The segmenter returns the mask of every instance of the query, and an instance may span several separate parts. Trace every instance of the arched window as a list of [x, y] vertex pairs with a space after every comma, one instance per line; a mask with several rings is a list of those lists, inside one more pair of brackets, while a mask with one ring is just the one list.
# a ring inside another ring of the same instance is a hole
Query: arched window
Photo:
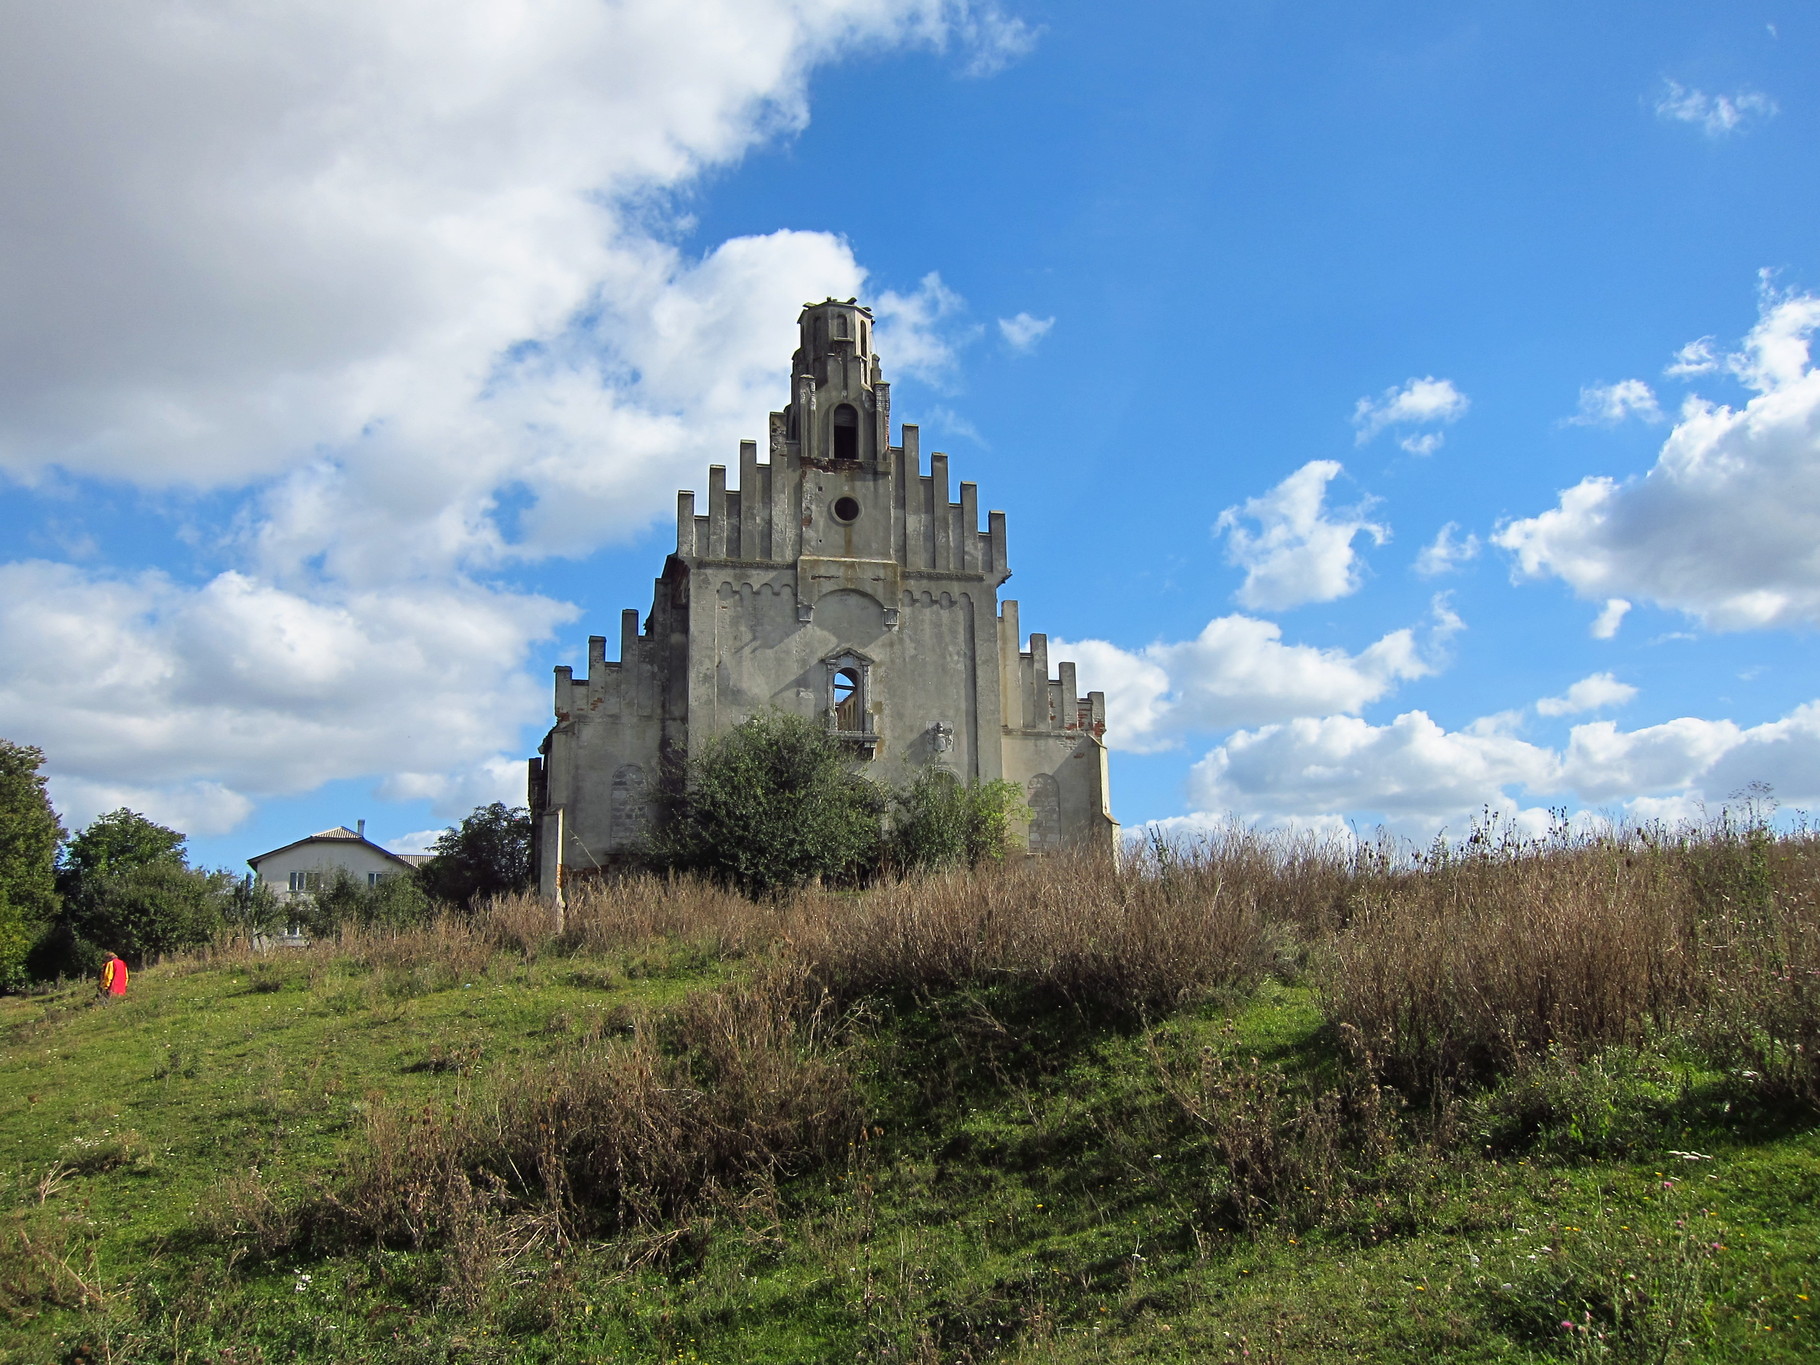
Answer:
[[843, 314], [835, 314], [833, 320], [833, 337], [843, 339], [849, 336], [849, 327], [847, 317]]
[[859, 456], [859, 425], [857, 411], [850, 404], [841, 404], [835, 408], [832, 417], [832, 455], [835, 460], [857, 460]]
[[832, 685], [836, 719], [836, 730], [848, 733], [858, 733], [863, 730], [862, 691], [859, 671], [852, 667], [842, 667], [834, 673]]

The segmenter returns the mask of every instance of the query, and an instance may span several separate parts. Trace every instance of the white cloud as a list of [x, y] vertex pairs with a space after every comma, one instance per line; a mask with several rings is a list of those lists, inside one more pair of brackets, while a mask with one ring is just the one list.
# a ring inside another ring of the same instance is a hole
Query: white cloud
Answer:
[[1587, 599], [1643, 599], [1687, 612], [1717, 630], [1820, 625], [1820, 399], [1820, 376], [1809, 363], [1808, 339], [1820, 321], [1820, 297], [1766, 294], [1761, 319], [1727, 367], [1757, 393], [1741, 410], [1690, 397], [1648, 474], [1622, 482], [1598, 475], [1562, 492], [1556, 508], [1503, 526], [1493, 540], [1515, 554], [1522, 575], [1560, 577]]
[[1614, 638], [1632, 605], [1628, 600], [1621, 598], [1611, 598], [1605, 602], [1590, 628], [1590, 633], [1593, 638], [1605, 640]]
[[1039, 319], [1026, 312], [1019, 312], [1015, 317], [998, 319], [997, 324], [1003, 338], [1012, 351], [1029, 352], [1052, 328], [1055, 321], [1054, 317]]
[[1648, 422], [1660, 421], [1662, 416], [1655, 394], [1643, 380], [1627, 379], [1613, 384], [1588, 386], [1580, 390], [1578, 412], [1567, 420], [1570, 425], [1616, 426], [1632, 415]]
[[1444, 432], [1429, 432], [1423, 434], [1407, 436], [1401, 439], [1398, 444], [1405, 452], [1421, 457], [1430, 456], [1446, 442]]
[[987, 3], [958, 7], [950, 25], [956, 44], [967, 55], [962, 74], [972, 77], [986, 77], [997, 73], [1029, 53], [1035, 46], [1042, 30], [1004, 13], [995, 5]]
[[1678, 349], [1673, 360], [1664, 370], [1665, 376], [1682, 377], [1710, 372], [1719, 369], [1721, 362], [1716, 350], [1716, 337], [1707, 335], [1690, 342]]
[[1458, 537], [1459, 525], [1450, 521], [1441, 528], [1434, 540], [1420, 551], [1414, 565], [1415, 570], [1420, 576], [1431, 577], [1443, 575], [1476, 558], [1482, 548], [1477, 534], [1469, 533], [1462, 539]]
[[91, 823], [99, 815], [126, 807], [166, 826], [193, 836], [209, 836], [227, 832], [238, 826], [253, 810], [253, 802], [241, 793], [206, 780], [150, 786], [138, 786], [51, 773], [49, 785], [53, 802], [67, 830], [73, 832]]
[[521, 728], [547, 713], [546, 689], [521, 671], [528, 644], [575, 614], [561, 603], [459, 583], [392, 587], [380, 592], [302, 596], [230, 571], [195, 589], [154, 573], [115, 578], [41, 561], [0, 566], [0, 733], [44, 747], [53, 791], [75, 813], [122, 804], [195, 821], [195, 832], [218, 832], [243, 817], [257, 796], [306, 791], [334, 778], [363, 777], [453, 789], [461, 774], [517, 771], [506, 790], [522, 801], [523, 761], [513, 757]]
[[1199, 809], [1273, 818], [1290, 813], [1307, 816], [1364, 811], [1435, 824], [1477, 809], [1508, 786], [1548, 787], [1558, 768], [1558, 760], [1546, 750], [1509, 735], [1446, 731], [1422, 711], [1411, 711], [1380, 727], [1353, 716], [1302, 718], [1235, 734], [1193, 767], [1189, 793]]
[[[665, 190], [806, 119], [805, 78], [813, 64], [864, 41], [963, 41], [974, 11], [935, 0], [709, 0], [684, 12], [656, 0], [558, 0], [532, 7], [486, 0], [432, 6], [417, 0], [281, 0], [257, 10], [167, 10], [117, 2], [35, 8], [18, 16], [0, 56], [9, 135], [0, 156], [0, 225], [0, 465], [27, 474], [51, 464], [149, 483], [239, 484], [308, 462], [382, 424], [430, 440], [465, 423], [514, 345], [563, 342], [577, 317], [600, 315], [599, 339], [613, 343], [616, 305], [663, 280], [667, 254], [617, 202]], [[547, 369], [540, 381], [557, 400], [540, 411], [576, 442], [598, 437], [598, 408], [563, 402], [564, 382], [593, 377], [580, 358]]]
[[[442, 835], [448, 832], [450, 827], [446, 826], [407, 833], [386, 841], [384, 846], [392, 852], [402, 854], [426, 854], [431, 853], [436, 842]], [[522, 804], [516, 801], [511, 804]]]
[[979, 336], [979, 327], [959, 327], [950, 321], [965, 310], [965, 301], [943, 282], [938, 272], [931, 272], [923, 277], [915, 290], [905, 295], [888, 290], [879, 293], [873, 306], [878, 321], [877, 348], [894, 372], [911, 375], [939, 386], [955, 364], [959, 346]]
[[[453, 813], [463, 801], [522, 796], [519, 728], [547, 716], [546, 684], [522, 673], [528, 645], [574, 614], [561, 604], [487, 585], [480, 576], [517, 560], [584, 552], [643, 528], [783, 398], [796, 309], [806, 300], [860, 294], [867, 275], [841, 238], [802, 230], [731, 240], [695, 260], [674, 248], [668, 196], [762, 141], [803, 127], [810, 70], [856, 47], [903, 42], [948, 48], [976, 75], [1026, 50], [1031, 32], [990, 5], [943, 0], [710, 0], [684, 9], [658, 0], [452, 0], [281, 0], [256, 8], [97, 4], [21, 10], [0, 60], [0, 475], [30, 482], [85, 476], [234, 491], [231, 529], [200, 527], [194, 543], [233, 566], [199, 582], [37, 563], [0, 564], [0, 733], [35, 736], [50, 752], [55, 788], [74, 810], [119, 796], [211, 831], [243, 817], [250, 799], [360, 775]], [[908, 296], [880, 293], [886, 363], [941, 368], [958, 299], [932, 275]]]
[[1278, 624], [1236, 614], [1212, 620], [1194, 640], [1156, 643], [1132, 652], [1102, 640], [1051, 640], [1050, 657], [1074, 660], [1083, 689], [1105, 691], [1110, 722], [1106, 740], [1115, 750], [1153, 752], [1176, 747], [1185, 736], [1307, 715], [1357, 711], [1392, 692], [1401, 682], [1427, 676], [1440, 669], [1445, 642], [1463, 626], [1442, 597], [1436, 599], [1425, 641], [1411, 628], [1391, 632], [1355, 655], [1341, 649], [1284, 643]]
[[1610, 672], [1601, 672], [1587, 677], [1575, 683], [1561, 696], [1544, 698], [1535, 703], [1536, 712], [1545, 716], [1561, 716], [1626, 704], [1637, 695], [1637, 688], [1617, 680]]
[[[1389, 426], [1422, 426], [1451, 423], [1463, 416], [1470, 406], [1469, 399], [1448, 380], [1428, 377], [1410, 379], [1403, 386], [1387, 388], [1377, 400], [1366, 397], [1358, 400], [1353, 417], [1357, 444], [1364, 445]], [[1404, 442], [1404, 448], [1418, 454], [1428, 454], [1439, 445], [1439, 433], [1429, 433], [1437, 438], [1432, 445], [1425, 445], [1426, 438], [1413, 438]]]
[[1740, 131], [1759, 121], [1766, 121], [1779, 111], [1775, 101], [1760, 92], [1742, 91], [1732, 95], [1711, 95], [1699, 89], [1690, 89], [1670, 79], [1655, 106], [1657, 115], [1666, 121], [1692, 124], [1712, 139]]
[[1766, 782], [1786, 805], [1820, 801], [1820, 702], [1811, 702], [1772, 722], [1745, 729], [1728, 720], [1681, 719], [1626, 732], [1607, 720], [1575, 726], [1563, 751], [1528, 743], [1500, 726], [1447, 730], [1422, 711], [1411, 711], [1382, 726], [1349, 716], [1298, 719], [1235, 734], [1195, 765], [1189, 791], [1199, 810], [1270, 822], [1292, 818], [1306, 822], [1337, 815], [1387, 818], [1394, 828], [1422, 837], [1445, 825], [1461, 827], [1483, 808], [1523, 816], [1522, 800], [1573, 798], [1592, 804], [1615, 804], [1636, 818], [1676, 818], [1718, 805], [1753, 782]]
[[1311, 602], [1327, 601], [1350, 594], [1360, 586], [1361, 573], [1353, 543], [1362, 534], [1381, 546], [1389, 537], [1388, 527], [1365, 519], [1373, 500], [1367, 499], [1352, 508], [1326, 508], [1325, 499], [1328, 484], [1344, 471], [1337, 461], [1317, 460], [1306, 464], [1267, 493], [1222, 512], [1215, 529], [1226, 534], [1228, 561], [1245, 570], [1245, 579], [1235, 596], [1242, 605], [1255, 610], [1280, 610]]

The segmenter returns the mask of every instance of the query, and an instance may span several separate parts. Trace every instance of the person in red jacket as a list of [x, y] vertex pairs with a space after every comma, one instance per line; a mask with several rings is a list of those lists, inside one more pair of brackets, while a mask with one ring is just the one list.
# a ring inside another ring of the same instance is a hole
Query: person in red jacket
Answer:
[[110, 953], [101, 971], [98, 986], [99, 993], [104, 996], [120, 997], [126, 994], [129, 975], [127, 965], [117, 954]]

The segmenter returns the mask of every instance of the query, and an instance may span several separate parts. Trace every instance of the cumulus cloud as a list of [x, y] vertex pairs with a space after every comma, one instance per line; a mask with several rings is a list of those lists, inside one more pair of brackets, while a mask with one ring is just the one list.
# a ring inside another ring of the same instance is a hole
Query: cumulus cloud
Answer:
[[1565, 420], [1572, 425], [1614, 426], [1633, 416], [1649, 422], [1660, 421], [1662, 416], [1655, 394], [1643, 380], [1627, 379], [1613, 384], [1588, 386], [1581, 389], [1577, 414]]
[[959, 346], [979, 336], [979, 328], [952, 325], [965, 308], [965, 301], [943, 282], [938, 272], [930, 272], [921, 279], [916, 289], [906, 294], [885, 290], [878, 295], [873, 309], [878, 320], [877, 347], [895, 372], [909, 374], [939, 386], [955, 365]]
[[1820, 625], [1820, 378], [1809, 362], [1809, 338], [1820, 321], [1820, 297], [1766, 293], [1759, 322], [1725, 366], [1756, 394], [1741, 410], [1690, 396], [1647, 475], [1622, 481], [1596, 475], [1561, 493], [1556, 508], [1504, 525], [1493, 541], [1514, 553], [1522, 576], [1562, 578], [1586, 599], [1643, 599], [1686, 612], [1716, 630]]
[[[622, 199], [660, 192], [806, 121], [805, 78], [813, 64], [864, 41], [958, 41], [973, 10], [936, 0], [712, 1], [684, 12], [655, 0], [563, 0], [528, 8], [492, 0], [428, 7], [416, 0], [284, 0], [256, 11], [190, 9], [175, 23], [164, 10], [119, 2], [88, 7], [42, 6], [20, 14], [0, 55], [9, 136], [0, 152], [0, 184], [13, 208], [0, 221], [0, 465], [26, 474], [50, 464], [139, 481], [234, 485], [306, 463], [380, 425], [434, 436], [463, 423], [515, 346], [561, 343], [577, 318], [599, 317], [610, 342], [617, 302], [659, 286], [670, 263]], [[545, 373], [554, 398], [540, 413], [579, 442], [600, 437], [597, 407], [562, 402], [563, 380], [588, 377], [560, 365]]]
[[1419, 836], [1468, 821], [1482, 808], [1522, 814], [1522, 802], [1569, 797], [1590, 803], [1616, 804], [1639, 818], [1678, 818], [1718, 804], [1753, 782], [1766, 783], [1785, 803], [1808, 804], [1820, 798], [1820, 702], [1812, 702], [1778, 720], [1745, 729], [1730, 721], [1683, 718], [1627, 732], [1604, 720], [1575, 726], [1565, 747], [1558, 750], [1525, 741], [1500, 724], [1448, 730], [1417, 709], [1379, 726], [1349, 715], [1298, 719], [1239, 732], [1208, 754], [1191, 772], [1190, 793], [1200, 811], [1253, 820], [1313, 820], [1342, 815], [1385, 818], [1395, 828]]
[[1668, 80], [1655, 106], [1656, 114], [1665, 121], [1692, 124], [1710, 138], [1717, 138], [1742, 131], [1755, 123], [1766, 121], [1779, 111], [1774, 100], [1759, 92], [1744, 90], [1731, 95], [1715, 95]]
[[997, 319], [998, 328], [1006, 344], [1014, 351], [1028, 352], [1051, 330], [1055, 321], [1054, 317], [1039, 319], [1026, 312], [1021, 312], [1011, 318]]
[[1632, 605], [1628, 600], [1621, 598], [1611, 598], [1605, 602], [1590, 628], [1592, 638], [1605, 640], [1614, 638]]
[[1321, 460], [1309, 462], [1268, 492], [1222, 512], [1215, 529], [1227, 537], [1227, 560], [1245, 571], [1245, 579], [1234, 598], [1253, 610], [1280, 610], [1311, 602], [1330, 601], [1358, 590], [1362, 573], [1353, 542], [1364, 535], [1380, 546], [1389, 538], [1389, 528], [1365, 518], [1374, 500], [1366, 499], [1351, 508], [1327, 508], [1325, 501], [1328, 484], [1344, 471], [1338, 462]]
[[1450, 521], [1441, 528], [1434, 540], [1420, 551], [1414, 564], [1415, 571], [1423, 577], [1436, 577], [1453, 571], [1476, 558], [1482, 548], [1477, 534], [1469, 533], [1460, 538], [1458, 524]]
[[[1376, 399], [1365, 397], [1358, 400], [1353, 417], [1356, 443], [1363, 446], [1387, 428], [1449, 424], [1463, 416], [1470, 406], [1470, 400], [1448, 380], [1428, 377], [1410, 379], [1402, 386], [1392, 386]], [[1429, 455], [1442, 444], [1443, 433], [1430, 431], [1404, 437], [1400, 443], [1405, 450], [1418, 455]]]
[[[708, 0], [685, 9], [653, 0], [454, 0], [279, 0], [258, 9], [99, 4], [22, 10], [0, 53], [0, 475], [27, 482], [85, 476], [230, 492], [226, 526], [202, 527], [196, 543], [218, 560], [198, 581], [38, 563], [0, 564], [0, 731], [45, 744], [57, 794], [78, 814], [121, 800], [205, 832], [231, 826], [261, 794], [304, 791], [328, 779], [371, 776], [386, 796], [430, 799], [440, 813], [522, 790], [519, 728], [548, 714], [544, 683], [521, 672], [530, 646], [573, 614], [566, 606], [489, 583], [495, 571], [553, 554], [580, 554], [641, 529], [783, 398], [796, 310], [805, 300], [861, 294], [868, 276], [841, 238], [806, 230], [735, 239], [694, 258], [674, 247], [669, 195], [764, 140], [804, 126], [809, 72], [855, 47], [907, 42], [945, 48], [978, 75], [1025, 51], [1033, 34], [990, 4], [955, 0]], [[881, 292], [882, 338], [913, 372], [946, 364], [960, 301], [932, 275], [906, 296]]]
[[305, 791], [333, 778], [368, 777], [417, 789], [403, 794], [458, 797], [438, 802], [444, 814], [466, 810], [475, 791], [522, 800], [523, 762], [511, 756], [522, 728], [547, 712], [547, 690], [522, 672], [527, 646], [574, 616], [573, 609], [547, 599], [454, 582], [364, 592], [296, 594], [230, 570], [196, 589], [155, 573], [110, 577], [48, 562], [0, 565], [0, 732], [44, 747], [54, 795], [76, 821], [121, 804], [183, 820], [194, 833], [220, 832], [244, 817], [256, 797]]
[[1407, 628], [1391, 632], [1357, 653], [1284, 642], [1278, 624], [1235, 614], [1212, 620], [1193, 640], [1156, 643], [1132, 652], [1102, 640], [1051, 641], [1050, 656], [1075, 660], [1082, 688], [1105, 691], [1111, 724], [1106, 739], [1113, 749], [1150, 753], [1178, 746], [1185, 736], [1307, 715], [1357, 711], [1392, 692], [1400, 683], [1438, 671], [1447, 640], [1463, 626], [1442, 597], [1436, 599], [1430, 621], [1420, 630]]
[[1573, 684], [1560, 696], [1544, 698], [1535, 702], [1535, 709], [1541, 715], [1555, 717], [1626, 704], [1637, 695], [1637, 688], [1617, 680], [1610, 672], [1601, 672], [1587, 677]]

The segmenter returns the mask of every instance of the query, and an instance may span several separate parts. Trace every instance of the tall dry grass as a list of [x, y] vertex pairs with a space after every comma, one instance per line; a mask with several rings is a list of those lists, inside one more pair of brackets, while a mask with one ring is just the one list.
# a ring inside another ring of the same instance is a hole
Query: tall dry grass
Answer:
[[1718, 1058], [1747, 1057], [1787, 1093], [1820, 1098], [1814, 1045], [1820, 1022], [1820, 922], [1814, 909], [1820, 842], [1805, 833], [1783, 837], [1722, 821], [1698, 830], [1629, 829], [1537, 843], [1502, 842], [1459, 854], [1442, 853], [1414, 869], [1390, 870], [1356, 887], [1350, 919], [1324, 945], [1313, 974], [1332, 1020], [1350, 1026], [1373, 1067], [1400, 1085], [1423, 1091], [1507, 1071], [1550, 1049], [1587, 1050], [1680, 1037]]
[[1331, 1022], [1344, 1026], [1377, 1076], [1420, 1092], [1501, 1073], [1548, 1049], [1593, 1049], [1678, 1034], [1769, 1087], [1820, 1101], [1820, 838], [1805, 830], [1777, 836], [1763, 824], [1722, 816], [1699, 829], [1628, 828], [1527, 840], [1483, 829], [1463, 847], [1415, 852], [1386, 843], [1232, 829], [1191, 845], [1157, 845], [1117, 865], [1095, 858], [1014, 859], [994, 866], [921, 875], [845, 895], [812, 888], [784, 901], [756, 903], [702, 881], [638, 876], [577, 886], [560, 931], [548, 907], [532, 897], [501, 898], [476, 915], [394, 935], [346, 933], [329, 951], [388, 971], [435, 954], [452, 970], [475, 971], [491, 953], [535, 956], [682, 946], [701, 957], [786, 961], [839, 1001], [1014, 982], [1106, 1015], [1147, 1016], [1305, 964]]
[[1293, 951], [1293, 921], [1272, 912], [1270, 879], [1200, 863], [1163, 878], [1121, 870], [1102, 857], [1025, 859], [982, 870], [953, 870], [887, 884], [858, 897], [808, 896], [798, 898], [784, 918], [785, 951], [837, 998], [925, 993], [971, 984], [1011, 981], [1088, 1009], [1126, 1015], [1155, 1014], [1216, 989], [1253, 982]]
[[852, 1083], [821, 999], [801, 973], [775, 967], [717, 990], [694, 993], [663, 1019], [632, 1018], [623, 1036], [602, 1037], [431, 1106], [381, 1105], [368, 1115], [362, 1144], [332, 1191], [291, 1229], [334, 1239], [449, 1246], [457, 1258], [455, 1281], [480, 1284], [479, 1270], [536, 1240], [673, 1230], [700, 1212], [769, 1201], [778, 1181], [846, 1147], [858, 1123]]

